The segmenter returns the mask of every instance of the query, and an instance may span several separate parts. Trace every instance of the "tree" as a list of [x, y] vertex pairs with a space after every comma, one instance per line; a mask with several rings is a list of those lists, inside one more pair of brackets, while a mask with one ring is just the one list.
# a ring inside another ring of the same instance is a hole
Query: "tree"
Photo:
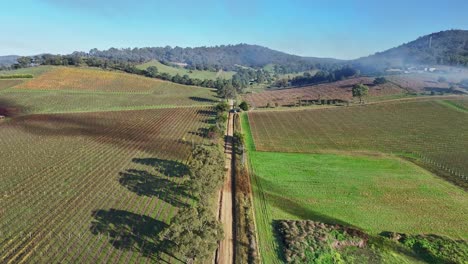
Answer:
[[445, 77], [441, 76], [438, 78], [438, 82], [443, 83], [443, 82], [447, 82], [447, 79]]
[[288, 80], [286, 78], [282, 78], [278, 80], [276, 84], [276, 86], [281, 87], [286, 87], [288, 84]]
[[384, 84], [388, 82], [386, 78], [384, 77], [378, 77], [374, 79], [373, 84], [376, 85]]
[[190, 207], [181, 209], [174, 218], [169, 228], [159, 235], [161, 240], [169, 240], [172, 247], [172, 251], [182, 255], [186, 257], [188, 263], [192, 263], [197, 259], [204, 260], [211, 257], [219, 242], [223, 237], [223, 230], [220, 223], [213, 216], [210, 211], [210, 208], [206, 206], [199, 206], [196, 208]]
[[151, 66], [147, 68], [146, 71], [148, 76], [154, 78], [158, 76], [158, 68], [155, 66]]
[[247, 102], [243, 101], [239, 104], [239, 108], [243, 110], [243, 111], [247, 111], [249, 110], [249, 106], [248, 106]]
[[362, 102], [362, 97], [367, 96], [369, 91], [369, 87], [363, 84], [355, 84], [352, 89], [352, 93], [353, 97], [358, 97], [360, 101], [361, 104]]

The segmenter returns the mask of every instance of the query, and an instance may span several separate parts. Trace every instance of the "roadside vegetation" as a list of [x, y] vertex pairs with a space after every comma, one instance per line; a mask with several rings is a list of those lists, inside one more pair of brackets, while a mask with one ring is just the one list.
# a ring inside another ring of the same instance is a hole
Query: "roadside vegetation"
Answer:
[[335, 224], [331, 225], [318, 222], [303, 220], [283, 220], [276, 223], [279, 231], [280, 239], [283, 244], [283, 252], [286, 263], [404, 263], [462, 263], [468, 255], [468, 243], [462, 240], [453, 240], [449, 238], [433, 235], [410, 235], [388, 232], [384, 232], [377, 236], [371, 236], [357, 229]]
[[236, 251], [236, 263], [260, 263], [260, 258], [258, 254], [257, 235], [254, 220], [252, 193], [249, 171], [249, 167], [247, 155], [248, 155], [245, 144], [245, 137], [242, 131], [240, 114], [236, 114], [234, 117], [234, 133], [233, 146], [235, 154], [235, 183], [234, 187], [235, 199], [235, 221]]

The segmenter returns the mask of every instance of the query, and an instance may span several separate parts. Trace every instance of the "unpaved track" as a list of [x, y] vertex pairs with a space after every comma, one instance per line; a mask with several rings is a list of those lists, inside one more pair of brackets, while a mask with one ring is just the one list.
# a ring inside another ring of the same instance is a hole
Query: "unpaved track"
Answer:
[[228, 126], [226, 130], [225, 145], [225, 149], [226, 161], [225, 165], [226, 171], [225, 182], [220, 194], [220, 202], [219, 219], [223, 225], [224, 235], [224, 239], [220, 242], [217, 254], [216, 255], [215, 263], [222, 264], [230, 264], [234, 263], [234, 252], [233, 221], [233, 190], [232, 186], [233, 172], [232, 148], [233, 130], [233, 113], [229, 113]]

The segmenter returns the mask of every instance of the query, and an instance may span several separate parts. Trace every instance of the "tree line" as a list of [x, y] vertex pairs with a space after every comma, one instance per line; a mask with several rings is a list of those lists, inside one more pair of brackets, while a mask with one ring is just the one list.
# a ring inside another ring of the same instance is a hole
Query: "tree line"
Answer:
[[[218, 144], [206, 145], [197, 145], [193, 148], [188, 166], [190, 170], [188, 186], [190, 186], [191, 193], [195, 200], [192, 205], [182, 208], [178, 212], [173, 218], [169, 227], [158, 236], [161, 241], [169, 241], [169, 249], [175, 254], [184, 256], [186, 259], [186, 263], [192, 263], [196, 261], [202, 262], [212, 256], [219, 242], [223, 237], [223, 233], [222, 224], [217, 220], [213, 210], [217, 192], [223, 185], [225, 173], [224, 168], [224, 156]], [[217, 126], [224, 128], [227, 118], [219, 118], [222, 116], [226, 116], [230, 106], [225, 102], [221, 102], [215, 107], [216, 115], [215, 121]], [[221, 128], [217, 135], [219, 135], [225, 130]]]
[[321, 83], [329, 82], [333, 82], [346, 79], [347, 78], [355, 77], [360, 75], [360, 71], [350, 66], [345, 66], [338, 69], [327, 71], [321, 70], [313, 75], [309, 72], [305, 72], [302, 76], [297, 76], [291, 79], [282, 78], [276, 81], [275, 86], [279, 87], [296, 86], [311, 85]]

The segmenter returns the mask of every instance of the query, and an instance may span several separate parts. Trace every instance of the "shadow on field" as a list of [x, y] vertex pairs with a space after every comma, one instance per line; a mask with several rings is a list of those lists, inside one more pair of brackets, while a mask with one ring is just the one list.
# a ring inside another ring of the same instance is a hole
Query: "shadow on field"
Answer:
[[190, 99], [197, 102], [208, 103], [214, 103], [218, 101], [214, 100], [208, 98], [198, 97], [192, 96], [188, 98]]
[[208, 135], [208, 131], [210, 131], [206, 128], [200, 128], [196, 131], [189, 131], [189, 135], [190, 134], [202, 137], [206, 137]]
[[301, 219], [307, 220], [311, 220], [321, 222], [328, 224], [338, 224], [347, 226], [357, 228], [349, 223], [314, 211], [300, 203], [284, 195], [284, 190], [283, 190], [268, 180], [265, 179], [258, 176], [256, 177], [267, 199], [276, 207], [284, 211]]
[[14, 117], [19, 115], [24, 111], [25, 111], [24, 107], [20, 106], [13, 102], [13, 101], [2, 98], [0, 98], [0, 114], [1, 116], [10, 117]]
[[110, 238], [109, 243], [111, 243], [114, 248], [121, 250], [130, 250], [141, 254], [146, 257], [157, 259], [162, 252], [166, 253], [167, 246], [167, 242], [160, 242], [158, 236], [168, 225], [162, 222], [147, 216], [132, 213], [127, 211], [112, 209], [108, 210], [101, 210], [93, 211], [92, 215], [94, 217], [89, 230], [95, 235], [102, 235]]
[[[358, 229], [360, 229], [346, 222], [314, 211], [293, 199], [289, 198], [284, 195], [284, 190], [272, 183], [272, 182], [257, 175], [256, 177], [257, 185], [262, 191], [265, 199], [275, 207], [300, 219], [311, 220], [328, 224], [338, 224]], [[275, 249], [276, 254], [280, 259], [285, 260], [283, 249], [284, 247], [281, 237], [278, 231], [278, 221], [273, 220], [271, 224], [271, 228], [278, 246]]]
[[181, 183], [176, 183], [166, 178], [152, 174], [144, 170], [129, 169], [124, 172], [121, 172], [119, 181], [124, 187], [140, 196], [154, 196], [174, 206], [179, 207], [188, 205], [184, 201], [183, 197], [190, 197], [188, 185]]
[[132, 162], [153, 167], [155, 170], [168, 177], [180, 177], [187, 176], [190, 172], [189, 167], [186, 165], [180, 162], [172, 160], [168, 160], [155, 158], [133, 158]]
[[211, 117], [216, 116], [217, 113], [215, 112], [217, 111], [205, 109], [199, 109], [201, 110], [197, 110], [197, 113], [200, 115], [204, 115], [209, 116]]
[[[178, 123], [172, 118], [165, 118], [169, 114], [164, 114], [159, 118], [154, 118], [150, 110], [146, 111], [101, 112], [91, 113], [49, 114], [37, 114], [15, 118], [14, 124], [26, 132], [36, 135], [51, 137], [85, 137], [97, 142], [113, 145], [119, 147], [135, 149], [136, 148], [149, 154], [160, 153], [163, 147], [165, 157], [176, 159], [187, 154], [188, 147], [170, 134], [173, 133], [169, 129]], [[202, 117], [197, 115], [193, 115], [197, 120]], [[168, 110], [157, 110], [160, 111], [170, 111]]]

